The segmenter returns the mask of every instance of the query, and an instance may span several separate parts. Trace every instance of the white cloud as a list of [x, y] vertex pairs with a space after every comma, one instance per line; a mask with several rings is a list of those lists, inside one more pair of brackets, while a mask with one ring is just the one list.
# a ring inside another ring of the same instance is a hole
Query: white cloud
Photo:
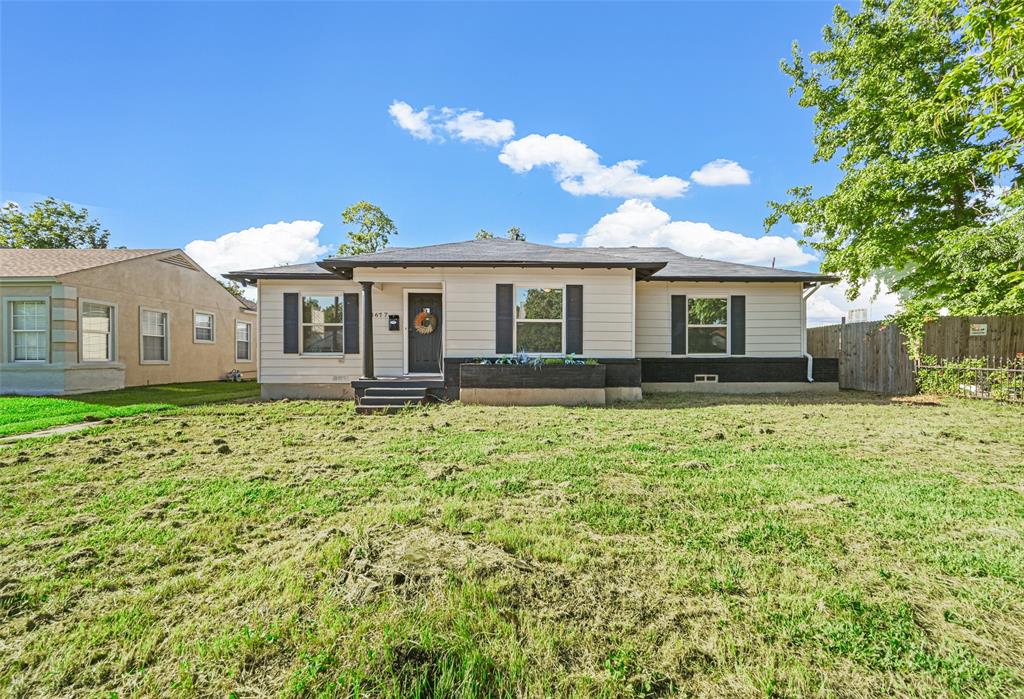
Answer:
[[507, 143], [499, 156], [499, 161], [519, 173], [527, 172], [536, 167], [549, 166], [563, 189], [571, 194], [652, 198], [681, 196], [689, 186], [688, 181], [672, 176], [650, 177], [637, 172], [643, 161], [637, 160], [625, 160], [610, 166], [601, 165], [599, 154], [580, 141], [562, 134], [531, 134], [523, 138]]
[[486, 118], [481, 111], [473, 111], [457, 110], [446, 107], [442, 109], [442, 113], [445, 117], [441, 125], [448, 132], [463, 142], [477, 142], [493, 146], [497, 146], [511, 139], [515, 133], [514, 123], [508, 119], [495, 120]]
[[748, 264], [770, 266], [774, 260], [777, 267], [794, 267], [814, 262], [816, 258], [801, 248], [797, 240], [789, 237], [767, 236], [756, 238], [729, 231], [717, 229], [704, 222], [673, 221], [668, 213], [643, 200], [631, 199], [621, 204], [615, 211], [604, 216], [588, 230], [583, 240], [583, 246], [669, 246], [687, 255]]
[[716, 159], [705, 164], [699, 169], [691, 173], [691, 178], [700, 185], [707, 186], [750, 185], [750, 172], [734, 161], [725, 159]]
[[397, 126], [407, 131], [415, 138], [429, 141], [437, 139], [431, 119], [431, 108], [428, 107], [416, 112], [407, 102], [395, 100], [389, 107], [388, 111]]
[[396, 100], [389, 106], [388, 111], [397, 126], [410, 133], [413, 137], [428, 141], [444, 141], [441, 132], [445, 132], [463, 142], [475, 142], [497, 147], [515, 136], [515, 123], [507, 118], [498, 120], [487, 118], [481, 111], [447, 107], [442, 107], [439, 111], [429, 105], [417, 111], [410, 105], [403, 101]]
[[872, 278], [860, 288], [856, 300], [850, 301], [845, 297], [851, 286], [846, 282], [840, 282], [834, 285], [823, 287], [807, 300], [807, 321], [809, 326], [813, 326], [838, 323], [854, 309], [864, 309], [868, 311], [868, 320], [880, 320], [896, 311], [899, 306], [899, 297], [889, 289], [885, 282]]
[[576, 242], [578, 238], [578, 234], [572, 233], [562, 233], [557, 235], [554, 244], [570, 245]]
[[281, 222], [224, 234], [213, 240], [194, 240], [185, 246], [184, 251], [211, 274], [216, 276], [231, 271], [268, 267], [312, 261], [327, 252], [328, 248], [320, 243], [318, 235], [323, 225], [320, 221], [298, 220], [289, 222]]

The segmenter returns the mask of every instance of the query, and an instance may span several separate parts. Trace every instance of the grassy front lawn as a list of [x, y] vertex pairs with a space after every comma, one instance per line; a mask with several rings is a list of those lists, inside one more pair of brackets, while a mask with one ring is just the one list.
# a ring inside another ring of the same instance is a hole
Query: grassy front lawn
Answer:
[[884, 400], [845, 395], [833, 398], [662, 397], [636, 405], [598, 409], [439, 407], [392, 416], [356, 417], [350, 403], [292, 402], [206, 405], [110, 425], [101, 431], [0, 450], [0, 694], [14, 696], [463, 696], [710, 696], [1005, 697], [1024, 693], [1024, 415], [1019, 407], [953, 400]]
[[250, 382], [239, 383], [225, 382], [196, 382], [131, 388], [121, 390], [81, 394], [69, 398], [0, 396], [0, 436], [20, 434], [85, 420], [95, 420], [170, 409], [174, 407], [259, 396], [258, 384]]

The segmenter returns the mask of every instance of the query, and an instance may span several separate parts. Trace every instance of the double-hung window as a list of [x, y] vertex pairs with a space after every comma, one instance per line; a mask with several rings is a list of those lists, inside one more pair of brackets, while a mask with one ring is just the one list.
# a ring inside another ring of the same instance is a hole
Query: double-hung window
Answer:
[[141, 361], [146, 362], [152, 362], [161, 363], [169, 361], [169, 321], [168, 314], [164, 311], [141, 309], [140, 318], [141, 350]]
[[302, 353], [325, 353], [340, 354], [344, 352], [343, 334], [344, 330], [343, 305], [343, 296], [311, 295], [302, 297]]
[[48, 302], [44, 300], [13, 300], [9, 305], [11, 335], [10, 339], [11, 355], [15, 362], [46, 362], [49, 358], [49, 323]]
[[213, 313], [198, 311], [194, 311], [193, 317], [194, 321], [194, 342], [201, 343], [213, 343], [215, 339], [215, 321]]
[[687, 302], [687, 354], [726, 354], [728, 350], [728, 297], [688, 297]]
[[115, 314], [113, 305], [83, 301], [81, 305], [80, 322], [81, 333], [80, 362], [101, 362], [112, 361], [114, 357], [114, 332]]
[[235, 354], [236, 361], [251, 361], [251, 345], [252, 323], [241, 321], [236, 321], [236, 356]]
[[517, 287], [515, 301], [515, 344], [516, 352], [536, 354], [562, 354], [564, 346], [564, 290], [560, 288], [537, 288]]

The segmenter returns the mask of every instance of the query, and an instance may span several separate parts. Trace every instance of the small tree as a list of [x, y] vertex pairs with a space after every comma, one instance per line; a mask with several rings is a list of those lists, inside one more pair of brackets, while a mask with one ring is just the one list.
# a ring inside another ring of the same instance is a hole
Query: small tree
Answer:
[[95, 219], [90, 220], [87, 208], [78, 209], [66, 202], [48, 196], [44, 201], [35, 203], [29, 212], [24, 212], [17, 203], [7, 202], [0, 210], [0, 248], [107, 248], [110, 233]]
[[521, 232], [520, 227], [514, 226], [509, 228], [507, 232], [507, 236], [510, 240], [517, 241], [526, 241], [526, 236]]
[[243, 287], [238, 283], [232, 280], [217, 279], [217, 281], [230, 293], [240, 300], [245, 299]]
[[346, 224], [356, 224], [358, 229], [347, 233], [351, 242], [340, 244], [338, 251], [339, 256], [348, 256], [367, 253], [377, 252], [387, 247], [391, 236], [397, 235], [398, 231], [392, 219], [385, 214], [381, 208], [367, 201], [361, 201], [346, 208], [342, 213], [342, 221]]
[[475, 239], [492, 239], [495, 237], [493, 233], [482, 228], [475, 234]]

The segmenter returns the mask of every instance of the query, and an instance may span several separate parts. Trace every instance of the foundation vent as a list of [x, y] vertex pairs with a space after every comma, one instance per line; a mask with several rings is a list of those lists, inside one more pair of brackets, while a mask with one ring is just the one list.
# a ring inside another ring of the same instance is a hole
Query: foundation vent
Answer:
[[694, 383], [718, 383], [718, 378], [719, 378], [717, 374], [694, 374]]
[[161, 261], [170, 264], [174, 265], [194, 271], [198, 271], [198, 269], [184, 254], [178, 253], [161, 259]]

